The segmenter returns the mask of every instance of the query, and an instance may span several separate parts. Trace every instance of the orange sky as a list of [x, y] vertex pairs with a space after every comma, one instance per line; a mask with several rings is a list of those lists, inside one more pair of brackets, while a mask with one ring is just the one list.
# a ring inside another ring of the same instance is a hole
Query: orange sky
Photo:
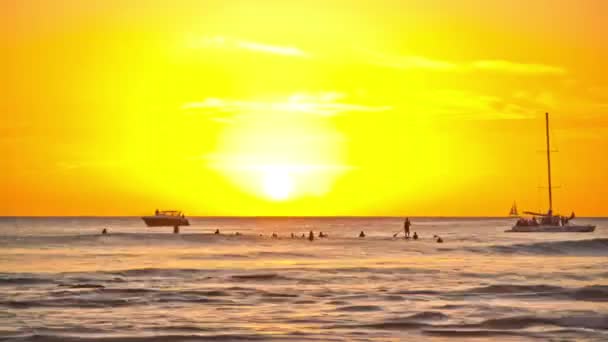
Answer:
[[554, 209], [590, 216], [608, 215], [608, 2], [547, 0], [527, 1], [376, 0], [372, 1], [251, 1], [139, 0], [127, 1], [12, 0], [0, 2], [0, 40], [4, 48], [0, 60], [4, 82], [0, 82], [0, 152], [2, 156], [0, 184], [0, 215], [145, 215], [157, 208], [176, 208], [195, 215], [505, 215], [514, 199], [522, 209], [545, 210], [545, 176], [543, 112], [551, 112], [553, 141], [559, 153], [554, 154]]

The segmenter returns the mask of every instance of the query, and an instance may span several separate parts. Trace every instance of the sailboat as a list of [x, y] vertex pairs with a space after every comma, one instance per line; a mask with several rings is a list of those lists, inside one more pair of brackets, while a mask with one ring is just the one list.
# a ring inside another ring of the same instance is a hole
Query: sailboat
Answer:
[[519, 215], [517, 208], [517, 206], [515, 202], [514, 202], [510, 210], [509, 215], [510, 216], [514, 217], [518, 217]]
[[[577, 225], [570, 222], [575, 216], [574, 212], [568, 217], [553, 213], [552, 198], [551, 167], [549, 129], [549, 114], [545, 113], [546, 138], [548, 175], [548, 186], [549, 208], [546, 214], [524, 211], [524, 214], [533, 215], [533, 219], [528, 219], [520, 218], [512, 228], [505, 232], [592, 232], [596, 229], [594, 225]], [[517, 208], [514, 203], [512, 210]], [[541, 220], [537, 221], [537, 216]]]

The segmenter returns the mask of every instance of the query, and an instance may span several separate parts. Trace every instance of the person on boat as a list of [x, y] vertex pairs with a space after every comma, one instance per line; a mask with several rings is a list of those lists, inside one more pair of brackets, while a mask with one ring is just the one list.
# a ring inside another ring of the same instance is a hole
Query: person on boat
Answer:
[[413, 237], [414, 240], [417, 240], [418, 238], [417, 232], [414, 232]]
[[405, 239], [409, 239], [410, 237], [410, 231], [411, 221], [410, 223], [409, 218], [406, 218], [404, 222], [404, 237]]
[[365, 235], [364, 231], [361, 231], [359, 235], [359, 238], [365, 238], [366, 235]]
[[215, 229], [217, 230], [214, 232], [215, 235], [219, 235], [220, 233], [219, 229]]
[[314, 235], [313, 231], [310, 231], [309, 234], [309, 238], [308, 236], [309, 241], [313, 241], [314, 239]]

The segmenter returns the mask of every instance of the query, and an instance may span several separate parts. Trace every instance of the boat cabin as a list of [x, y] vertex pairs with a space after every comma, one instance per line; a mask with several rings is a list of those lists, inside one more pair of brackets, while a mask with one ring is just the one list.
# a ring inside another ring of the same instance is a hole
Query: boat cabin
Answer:
[[180, 217], [184, 217], [183, 213], [181, 211], [173, 210], [167, 210], [159, 211], [158, 208], [155, 212], [155, 215], [158, 216], [163, 216]]

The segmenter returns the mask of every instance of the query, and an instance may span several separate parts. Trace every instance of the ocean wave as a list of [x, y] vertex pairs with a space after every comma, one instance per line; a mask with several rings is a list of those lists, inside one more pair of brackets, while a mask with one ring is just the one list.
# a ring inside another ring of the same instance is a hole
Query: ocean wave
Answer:
[[[374, 329], [391, 330], [397, 330], [420, 329], [425, 333], [445, 335], [464, 336], [482, 336], [520, 334], [525, 334], [531, 331], [522, 331], [525, 329], [538, 326], [552, 326], [564, 328], [571, 328], [601, 330], [608, 330], [608, 316], [599, 314], [565, 314], [561, 316], [547, 317], [528, 315], [523, 315], [489, 319], [480, 321], [479, 323], [463, 324], [445, 324], [436, 322], [446, 320], [450, 317], [440, 312], [422, 312], [407, 317], [363, 325], [362, 327]], [[354, 325], [341, 325], [333, 327], [338, 328], [354, 328]]]
[[56, 334], [24, 334], [11, 337], [6, 337], [6, 341], [33, 342], [38, 342], [42, 341], [49, 342], [136, 342], [183, 342], [206, 341], [261, 341], [274, 340], [278, 338], [271, 335], [261, 334], [190, 334], [186, 335], [172, 334], [157, 334], [150, 336], [123, 336], [99, 337], [75, 336]]
[[290, 279], [275, 273], [259, 273], [257, 274], [251, 274], [233, 275], [230, 277], [234, 280], [243, 281], [262, 281], [281, 280], [285, 280]]
[[485, 247], [464, 247], [465, 250], [478, 253], [518, 254], [549, 255], [573, 255], [596, 256], [603, 256], [608, 255], [608, 239], [604, 238], [595, 238], [597, 239], [580, 240], [560, 241], [540, 242], [528, 244], [496, 245]]
[[54, 283], [53, 279], [34, 277], [35, 276], [30, 277], [12, 276], [10, 275], [6, 276], [2, 275], [0, 278], [0, 286], [6, 285], [7, 286], [22, 285], [41, 284], [45, 284]]
[[482, 287], [478, 287], [460, 291], [454, 291], [446, 295], [464, 295], [469, 296], [490, 295], [494, 296], [499, 295], [506, 295], [522, 297], [551, 297], [557, 299], [565, 299], [585, 301], [608, 301], [608, 286], [602, 285], [594, 285], [577, 288], [567, 288], [558, 286], [542, 285], [526, 285], [504, 284], [499, 284]]
[[490, 319], [484, 321], [478, 324], [470, 325], [468, 327], [479, 327], [493, 329], [499, 329], [503, 330], [508, 329], [523, 329], [534, 326], [545, 325], [551, 325], [563, 327], [574, 328], [600, 329], [604, 330], [608, 329], [608, 315], [588, 315], [574, 315], [555, 317], [542, 317], [525, 315], [521, 316], [515, 316], [502, 318]]
[[349, 306], [346, 306], [337, 308], [336, 311], [357, 312], [364, 312], [379, 311], [383, 311], [382, 307], [374, 305], [353, 305]]

